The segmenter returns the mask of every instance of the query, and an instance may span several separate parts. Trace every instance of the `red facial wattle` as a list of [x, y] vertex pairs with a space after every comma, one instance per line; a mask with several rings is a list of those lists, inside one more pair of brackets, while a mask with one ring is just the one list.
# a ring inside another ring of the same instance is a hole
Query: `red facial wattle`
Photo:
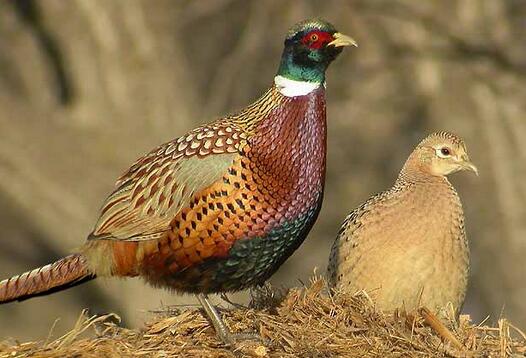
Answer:
[[333, 36], [330, 33], [316, 30], [315, 30], [308, 33], [302, 38], [301, 42], [308, 47], [312, 49], [319, 49], [328, 43], [334, 40]]

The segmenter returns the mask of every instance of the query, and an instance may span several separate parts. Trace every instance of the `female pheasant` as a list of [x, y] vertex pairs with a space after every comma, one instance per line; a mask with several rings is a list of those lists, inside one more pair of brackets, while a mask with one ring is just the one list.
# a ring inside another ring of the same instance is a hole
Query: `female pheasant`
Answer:
[[261, 98], [241, 111], [197, 128], [183, 136], [160, 146], [141, 158], [117, 181], [115, 191], [106, 199], [95, 227], [80, 252], [66, 257], [54, 263], [0, 282], [0, 302], [25, 299], [70, 287], [99, 276], [142, 277], [150, 284], [197, 295], [221, 339], [226, 343], [232, 343], [232, 336], [207, 298], [206, 294], [241, 290], [262, 283], [271, 276], [302, 243], [315, 221], [321, 206], [324, 185], [326, 146], [325, 72], [329, 65], [341, 52], [344, 46], [356, 45], [352, 39], [336, 31], [330, 23], [317, 19], [300, 22], [290, 29], [286, 37], [280, 65], [272, 86]]
[[351, 293], [364, 289], [374, 294], [379, 308], [386, 312], [402, 308], [412, 311], [424, 306], [433, 312], [440, 314], [449, 305], [457, 315], [462, 307], [466, 291], [469, 267], [469, 253], [464, 226], [464, 214], [458, 194], [446, 177], [451, 173], [467, 170], [477, 173], [477, 168], [470, 162], [464, 140], [451, 132], [438, 132], [430, 135], [421, 142], [409, 157], [392, 188], [374, 196], [350, 213], [346, 219], [332, 248], [328, 268], [328, 275], [331, 286]]

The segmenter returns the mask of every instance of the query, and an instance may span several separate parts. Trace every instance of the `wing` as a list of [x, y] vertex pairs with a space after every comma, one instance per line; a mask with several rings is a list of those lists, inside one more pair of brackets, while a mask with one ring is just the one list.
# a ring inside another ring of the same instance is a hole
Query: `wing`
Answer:
[[106, 200], [102, 208], [99, 219], [89, 239], [105, 239], [135, 241], [158, 239], [169, 229], [170, 222], [190, 201], [194, 194], [211, 185], [222, 177], [238, 155], [245, 136], [238, 128], [229, 123], [219, 121], [209, 125], [197, 128], [186, 135], [160, 146], [135, 162], [132, 166], [116, 183], [116, 189]]
[[378, 245], [378, 243], [364, 242], [362, 236], [368, 236], [370, 232], [364, 232], [365, 229], [364, 224], [368, 223], [370, 217], [376, 214], [381, 205], [388, 203], [393, 194], [392, 189], [375, 195], [360, 206], [352, 211], [345, 219], [332, 246], [329, 261], [327, 273], [327, 278], [331, 287], [336, 287], [343, 275], [352, 272], [354, 265], [358, 259], [357, 254], [362, 250], [368, 250], [363, 247], [358, 248], [358, 246], [371, 244]]

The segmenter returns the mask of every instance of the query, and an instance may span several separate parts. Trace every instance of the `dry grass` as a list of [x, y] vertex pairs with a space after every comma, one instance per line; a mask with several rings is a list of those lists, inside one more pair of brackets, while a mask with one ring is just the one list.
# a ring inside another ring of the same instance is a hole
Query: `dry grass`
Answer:
[[339, 293], [333, 297], [326, 295], [323, 280], [313, 280], [309, 287], [282, 292], [265, 288], [255, 292], [250, 308], [235, 308], [221, 311], [225, 320], [233, 332], [257, 332], [267, 341], [264, 345], [258, 342], [247, 342], [231, 350], [219, 343], [209, 323], [198, 309], [190, 308], [167, 309], [156, 313], [142, 330], [132, 330], [118, 327], [118, 317], [111, 315], [96, 317], [81, 316], [73, 329], [64, 336], [50, 342], [0, 343], [0, 357], [173, 357], [230, 357], [241, 356], [264, 357], [460, 357], [466, 356], [483, 357], [525, 356], [526, 351], [526, 336], [505, 319], [499, 320], [498, 328], [471, 324], [468, 316], [462, 316], [459, 324], [451, 328], [454, 334], [465, 347], [463, 351], [456, 350], [441, 341], [434, 331], [424, 325], [421, 319], [409, 324], [407, 319], [398, 316], [386, 315], [376, 311], [373, 303], [367, 295], [363, 293], [352, 296]]

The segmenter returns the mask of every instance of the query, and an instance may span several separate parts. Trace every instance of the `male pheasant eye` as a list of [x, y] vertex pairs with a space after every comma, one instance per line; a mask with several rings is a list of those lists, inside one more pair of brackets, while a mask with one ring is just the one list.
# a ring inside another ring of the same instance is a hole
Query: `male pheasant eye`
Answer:
[[311, 42], [315, 42], [318, 41], [319, 37], [317, 34], [314, 33], [310, 35], [310, 40]]

